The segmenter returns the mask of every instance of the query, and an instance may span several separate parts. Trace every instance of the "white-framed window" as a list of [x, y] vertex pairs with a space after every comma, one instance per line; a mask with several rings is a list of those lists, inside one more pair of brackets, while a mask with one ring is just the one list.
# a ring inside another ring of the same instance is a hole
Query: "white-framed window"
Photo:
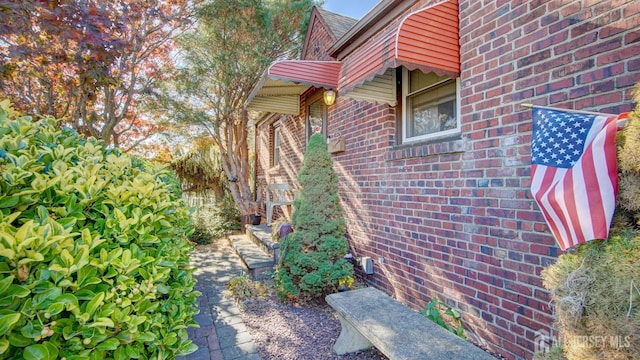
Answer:
[[403, 67], [402, 76], [402, 142], [407, 143], [444, 137], [455, 134], [460, 133], [459, 108], [459, 79], [452, 79], [446, 76], [439, 76], [434, 73], [425, 74], [419, 70], [410, 71]]
[[280, 163], [280, 156], [281, 134], [281, 130], [279, 126], [275, 127], [274, 128], [273, 149], [273, 166], [278, 166]]

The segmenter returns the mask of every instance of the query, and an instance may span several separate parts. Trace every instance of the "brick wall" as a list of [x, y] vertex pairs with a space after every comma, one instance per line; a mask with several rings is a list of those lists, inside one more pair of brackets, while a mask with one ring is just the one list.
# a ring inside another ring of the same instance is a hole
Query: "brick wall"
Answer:
[[[548, 294], [541, 286], [540, 272], [560, 254], [528, 190], [531, 131], [530, 113], [519, 106], [523, 102], [568, 108], [615, 113], [632, 110], [631, 91], [635, 83], [640, 82], [640, 2], [633, 1], [464, 1], [460, 4], [460, 30], [461, 40], [463, 137], [465, 150], [459, 163], [460, 175], [466, 185], [459, 189], [472, 202], [473, 214], [469, 214], [462, 223], [469, 228], [472, 240], [465, 250], [473, 252], [475, 260], [484, 264], [477, 277], [463, 285], [476, 290], [477, 304], [473, 312], [479, 323], [478, 331], [508, 358], [531, 357], [537, 330], [544, 329], [551, 323]], [[447, 205], [454, 205], [455, 198], [450, 198]], [[476, 270], [464, 265], [465, 270]]]
[[313, 11], [310, 20], [309, 26], [312, 31], [307, 33], [308, 38], [305, 41], [305, 47], [302, 53], [302, 58], [306, 60], [323, 60], [328, 61], [335, 60], [330, 56], [329, 51], [333, 43], [336, 39], [335, 38], [327, 27], [317, 11]]
[[[260, 194], [262, 201], [260, 208], [261, 213], [266, 217], [266, 210], [263, 203], [266, 199], [265, 189], [267, 184], [284, 183], [297, 187], [296, 175], [301, 164], [304, 153], [305, 144], [304, 131], [304, 123], [297, 118], [292, 116], [273, 116], [265, 119], [257, 125], [256, 134], [257, 151], [256, 158], [256, 189]], [[274, 130], [276, 126], [280, 129], [281, 142], [280, 151], [280, 164], [273, 167], [273, 158]], [[280, 208], [275, 208], [273, 220], [284, 214]]]
[[[358, 256], [373, 257], [375, 274], [367, 279], [417, 311], [433, 296], [437, 296], [461, 311], [469, 336], [509, 359], [532, 358], [537, 330], [549, 331], [553, 320], [549, 294], [542, 286], [541, 270], [555, 261], [560, 252], [529, 192], [531, 125], [530, 112], [519, 105], [525, 103], [615, 113], [632, 110], [631, 91], [640, 78], [640, 2], [632, 0], [604, 1], [460, 0], [462, 134], [459, 139], [409, 146], [396, 146], [396, 108], [339, 97], [329, 116], [329, 134], [341, 133], [346, 141], [345, 152], [334, 154], [335, 167], [340, 177], [341, 196], [353, 252]], [[273, 176], [266, 170], [265, 179], [281, 177], [294, 178], [304, 152], [304, 115], [298, 119], [286, 117], [283, 123], [293, 144], [283, 157], [287, 163]], [[259, 127], [260, 149], [264, 149], [263, 128]]]

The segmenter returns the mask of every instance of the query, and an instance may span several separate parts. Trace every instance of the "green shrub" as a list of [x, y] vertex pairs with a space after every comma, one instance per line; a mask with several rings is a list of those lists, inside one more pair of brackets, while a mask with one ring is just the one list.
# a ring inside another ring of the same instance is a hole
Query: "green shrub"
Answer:
[[275, 277], [278, 296], [281, 300], [303, 302], [337, 290], [339, 286], [352, 282], [353, 276], [353, 266], [343, 258], [348, 250], [348, 244], [344, 235], [346, 230], [338, 193], [338, 177], [333, 167], [333, 162], [327, 150], [327, 145], [321, 134], [315, 134], [310, 139], [298, 177], [301, 190], [294, 204], [294, 212], [292, 216], [292, 225], [295, 230], [282, 241], [280, 249], [280, 258]]
[[192, 231], [188, 212], [181, 202], [178, 183], [169, 171], [143, 160], [130, 157], [93, 140], [85, 140], [69, 129], [57, 129], [57, 120], [47, 119], [35, 122], [13, 113], [6, 102], [0, 105], [0, 274], [0, 359], [172, 359], [177, 355], [192, 352], [197, 347], [188, 340], [186, 327], [198, 325], [192, 320], [197, 311], [197, 293], [193, 289], [195, 283], [188, 259], [189, 244], [186, 238]]
[[225, 196], [218, 198], [209, 193], [203, 193], [202, 196], [190, 195], [185, 195], [185, 199], [189, 205], [193, 207], [192, 221], [195, 225], [196, 229], [190, 240], [198, 244], [208, 244], [214, 239], [218, 239], [241, 229], [239, 221], [240, 213], [235, 207], [234, 199], [228, 192]]
[[246, 275], [242, 275], [231, 278], [227, 286], [229, 294], [234, 298], [238, 300], [244, 300], [252, 298], [263, 297], [268, 296], [269, 292], [269, 288], [264, 283], [257, 281], [252, 280]]
[[200, 225], [196, 225], [195, 228], [194, 232], [189, 236], [189, 240], [194, 243], [200, 245], [206, 245], [211, 243], [212, 241], [212, 236], [209, 232], [204, 226]]
[[212, 233], [214, 237], [218, 238], [226, 236], [230, 232], [240, 231], [241, 229], [239, 218], [240, 218], [240, 212], [236, 209], [234, 200], [230, 193], [226, 193], [224, 197], [221, 200], [217, 201], [213, 210]]
[[[464, 329], [462, 325], [461, 316], [458, 312], [450, 307], [445, 303], [441, 301], [435, 296], [425, 307], [422, 311], [421, 314], [442, 327], [462, 338], [466, 339], [464, 333]], [[444, 312], [445, 317], [441, 314]]]

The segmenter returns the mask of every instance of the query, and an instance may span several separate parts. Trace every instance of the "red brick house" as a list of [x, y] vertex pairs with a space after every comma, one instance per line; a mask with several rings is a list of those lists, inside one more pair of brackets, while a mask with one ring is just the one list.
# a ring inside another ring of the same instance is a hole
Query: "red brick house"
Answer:
[[[356, 256], [370, 256], [374, 261], [374, 272], [369, 281], [418, 311], [435, 295], [461, 311], [466, 329], [474, 340], [509, 359], [532, 358], [539, 331], [549, 331], [553, 320], [549, 293], [542, 287], [541, 270], [555, 261], [560, 251], [530, 193], [531, 111], [520, 106], [524, 103], [616, 114], [632, 110], [631, 91], [640, 80], [640, 2], [632, 0], [610, 1], [503, 0], [491, 1], [453, 0], [383, 0], [358, 22], [315, 7], [300, 60], [275, 62], [251, 96], [247, 109], [261, 111], [263, 115], [256, 123], [257, 190], [262, 193], [268, 183], [287, 183], [294, 186], [309, 134], [320, 131], [333, 141], [344, 140], [344, 149], [333, 153], [352, 250]], [[327, 107], [321, 99], [325, 89], [338, 90], [336, 104]]]

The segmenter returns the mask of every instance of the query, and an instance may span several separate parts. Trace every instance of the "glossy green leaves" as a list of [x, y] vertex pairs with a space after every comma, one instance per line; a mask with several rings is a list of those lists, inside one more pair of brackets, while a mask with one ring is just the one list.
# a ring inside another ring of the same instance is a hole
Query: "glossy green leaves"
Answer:
[[56, 120], [44, 119], [36, 122], [12, 113], [3, 101], [0, 105], [0, 359], [171, 359], [196, 349], [188, 339], [186, 328], [197, 325], [192, 318], [197, 312], [195, 284], [188, 258], [190, 246], [185, 237], [192, 231], [188, 212], [182, 203], [177, 182], [167, 169], [104, 147], [97, 141], [84, 139], [68, 129], [58, 129]]

